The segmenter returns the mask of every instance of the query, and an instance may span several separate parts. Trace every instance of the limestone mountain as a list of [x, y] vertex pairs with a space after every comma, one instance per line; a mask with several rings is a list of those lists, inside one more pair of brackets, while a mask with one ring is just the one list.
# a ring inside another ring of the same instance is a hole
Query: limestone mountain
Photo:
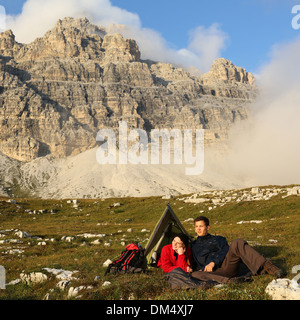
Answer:
[[0, 34], [0, 152], [9, 157], [21, 161], [28, 161], [48, 155], [58, 158], [79, 154], [96, 146], [96, 134], [100, 128], [117, 128], [120, 120], [125, 120], [130, 128], [141, 128], [149, 131], [154, 128], [205, 129], [205, 141], [208, 146], [226, 141], [229, 128], [236, 122], [247, 118], [247, 105], [255, 98], [257, 91], [253, 74], [223, 58], [215, 60], [210, 71], [202, 76], [194, 76], [183, 69], [169, 64], [141, 59], [142, 55], [135, 40], [125, 38], [120, 34], [110, 34], [103, 28], [92, 24], [86, 19], [64, 18], [42, 37], [28, 44], [21, 44], [16, 41], [13, 32], [9, 30]]

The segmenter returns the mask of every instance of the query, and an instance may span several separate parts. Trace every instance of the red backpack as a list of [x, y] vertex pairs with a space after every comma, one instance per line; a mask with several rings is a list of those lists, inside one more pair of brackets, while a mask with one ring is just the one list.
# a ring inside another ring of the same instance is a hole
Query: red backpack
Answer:
[[105, 275], [111, 271], [115, 274], [118, 273], [128, 273], [126, 272], [135, 273], [142, 272], [145, 268], [145, 263], [146, 261], [144, 253], [144, 249], [142, 247], [139, 243], [131, 243], [125, 247], [125, 249], [117, 259], [116, 259], [111, 263], [109, 265], [105, 273]]

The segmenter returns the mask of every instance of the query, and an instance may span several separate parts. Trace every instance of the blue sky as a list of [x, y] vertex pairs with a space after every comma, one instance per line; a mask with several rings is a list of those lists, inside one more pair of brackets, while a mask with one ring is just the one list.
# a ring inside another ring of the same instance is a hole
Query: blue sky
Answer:
[[[191, 31], [200, 26], [208, 28], [213, 24], [217, 23], [219, 29], [227, 36], [219, 54], [239, 66], [245, 67], [248, 71], [255, 72], [270, 59], [270, 54], [274, 45], [292, 41], [300, 35], [300, 30], [295, 30], [291, 27], [292, 13], [292, 7], [300, 2], [296, 0], [232, 0], [228, 1], [220, 0], [203, 1], [197, 0], [153, 0], [149, 1], [135, 0], [110, 0], [112, 5], [128, 11], [137, 14], [140, 20], [141, 28], [148, 28], [160, 34], [170, 48], [177, 50], [188, 47], [189, 45]], [[25, 0], [0, 0], [0, 4], [4, 6], [7, 14], [12, 15], [20, 14]], [[83, 0], [74, 0], [78, 2]]]
[[278, 0], [269, 1], [257, 0], [232, 0], [228, 1], [220, 0], [203, 1], [199, 0], [153, 0], [149, 1], [131, 0], [111, 0], [113, 4], [130, 11], [138, 13], [144, 26], [157, 30], [172, 44], [178, 48], [187, 46], [189, 30], [193, 29], [199, 25], [203, 25], [207, 27], [213, 23], [219, 23], [221, 28], [229, 37], [226, 49], [222, 52], [224, 57], [232, 61], [237, 65], [245, 67], [250, 71], [255, 71], [269, 59], [269, 54], [274, 44], [285, 42], [291, 40], [300, 33], [291, 27], [291, 20], [293, 16], [290, 11], [293, 5], [300, 1]]

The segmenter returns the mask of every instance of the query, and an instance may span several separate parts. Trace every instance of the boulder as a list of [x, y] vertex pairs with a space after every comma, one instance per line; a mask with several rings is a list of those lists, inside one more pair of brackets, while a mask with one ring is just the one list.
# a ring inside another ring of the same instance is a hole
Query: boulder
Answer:
[[28, 284], [34, 284], [41, 283], [45, 282], [48, 278], [47, 275], [44, 274], [40, 272], [33, 272], [29, 274], [21, 273], [20, 275], [20, 279], [24, 282]]
[[15, 235], [19, 237], [20, 238], [30, 238], [31, 236], [30, 234], [24, 231], [19, 230], [15, 232]]
[[58, 282], [56, 286], [58, 288], [63, 291], [65, 289], [70, 285], [70, 282], [67, 280], [62, 280]]
[[108, 267], [110, 263], [111, 265], [112, 261], [113, 260], [108, 259], [103, 263], [103, 267]]
[[289, 279], [284, 278], [282, 279], [276, 279], [271, 281], [268, 285], [265, 290], [272, 298], [274, 300], [300, 300], [300, 287], [297, 283], [296, 285]]

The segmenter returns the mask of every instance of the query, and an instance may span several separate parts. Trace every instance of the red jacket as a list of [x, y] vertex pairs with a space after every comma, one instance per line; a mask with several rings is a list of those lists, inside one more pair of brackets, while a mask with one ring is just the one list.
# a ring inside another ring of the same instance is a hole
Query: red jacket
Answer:
[[164, 246], [162, 249], [160, 258], [157, 264], [157, 266], [163, 269], [163, 271], [167, 273], [178, 267], [182, 268], [186, 273], [187, 271], [187, 266], [191, 266], [192, 262], [192, 252], [189, 246], [186, 251], [186, 252], [189, 259], [189, 265], [185, 254], [179, 255], [177, 255], [177, 260], [174, 254], [175, 251], [172, 248], [172, 244], [171, 244]]

